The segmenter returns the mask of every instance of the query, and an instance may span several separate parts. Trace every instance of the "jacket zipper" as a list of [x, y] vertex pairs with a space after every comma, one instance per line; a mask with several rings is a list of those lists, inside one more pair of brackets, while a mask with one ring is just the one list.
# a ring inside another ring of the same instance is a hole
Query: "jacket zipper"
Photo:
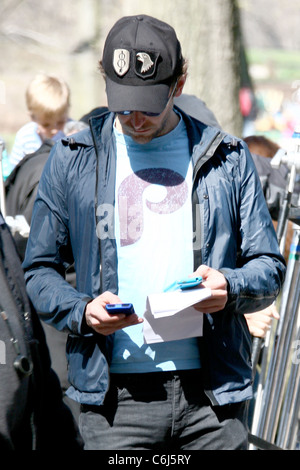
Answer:
[[[210, 141], [206, 147], [202, 152], [198, 158], [194, 167], [193, 173], [192, 190], [192, 201], [193, 223], [193, 231], [195, 238], [197, 231], [197, 206], [199, 206], [199, 201], [196, 188], [197, 178], [199, 172], [204, 163], [206, 163], [214, 154], [217, 148], [223, 139], [224, 135], [220, 130], [215, 135]], [[195, 269], [202, 264], [201, 243], [201, 236], [199, 236], [199, 241], [196, 242], [199, 244], [199, 249], [194, 250], [194, 267]], [[200, 220], [203, 219], [200, 212]]]
[[[95, 224], [97, 228], [97, 216], [98, 194], [98, 189], [99, 179], [98, 175], [99, 169], [99, 157], [97, 144], [92, 127], [90, 126], [91, 133], [93, 141], [95, 151], [96, 159], [96, 172], [95, 193], [94, 197], [95, 217]], [[98, 237], [99, 255], [100, 259], [99, 272], [100, 279], [99, 296], [102, 292], [103, 280], [102, 261], [103, 257], [102, 256], [102, 250], [101, 237]]]
[[[196, 233], [197, 225], [197, 205], [199, 205], [199, 199], [197, 193], [196, 187], [198, 174], [203, 164], [207, 162], [214, 154], [224, 137], [224, 135], [220, 130], [211, 140], [204, 150], [198, 158], [195, 165], [193, 173], [192, 196], [193, 225], [193, 233]], [[206, 371], [202, 363], [203, 372], [204, 388], [204, 392], [207, 397], [212, 405], [215, 406], [219, 404], [215, 397], [210, 384], [210, 380], [209, 375]], [[202, 263], [201, 240], [200, 236], [199, 243], [199, 248], [194, 251], [194, 269], [196, 270]], [[205, 357], [204, 347], [201, 346], [201, 342], [199, 342], [199, 345], [201, 357]], [[203, 220], [200, 212], [200, 221]], [[201, 235], [201, 229], [200, 232]]]

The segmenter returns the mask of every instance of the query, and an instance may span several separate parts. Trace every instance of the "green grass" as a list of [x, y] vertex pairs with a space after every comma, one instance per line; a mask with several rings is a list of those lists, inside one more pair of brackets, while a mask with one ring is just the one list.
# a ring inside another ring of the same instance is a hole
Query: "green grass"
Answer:
[[258, 65], [268, 67], [270, 75], [267, 79], [258, 79], [261, 81], [270, 81], [270, 79], [281, 82], [290, 82], [296, 80], [300, 80], [300, 52], [292, 50], [268, 49], [248, 49], [246, 53], [249, 65]]

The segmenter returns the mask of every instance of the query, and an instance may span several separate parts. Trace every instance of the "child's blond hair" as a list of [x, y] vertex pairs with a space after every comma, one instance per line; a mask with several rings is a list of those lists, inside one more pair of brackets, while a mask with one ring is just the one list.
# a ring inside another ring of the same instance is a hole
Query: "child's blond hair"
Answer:
[[39, 73], [30, 83], [26, 91], [26, 102], [28, 110], [31, 114], [37, 114], [41, 116], [48, 117], [58, 116], [68, 112], [70, 104], [70, 91], [66, 82], [60, 78], [54, 75], [47, 75], [43, 73]]

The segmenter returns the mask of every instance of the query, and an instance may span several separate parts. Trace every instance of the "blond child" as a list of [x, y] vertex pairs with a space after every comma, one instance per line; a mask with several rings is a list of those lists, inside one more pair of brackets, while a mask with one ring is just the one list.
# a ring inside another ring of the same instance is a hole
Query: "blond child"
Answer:
[[36, 151], [46, 139], [52, 139], [59, 135], [68, 119], [70, 103], [70, 91], [68, 85], [60, 78], [56, 76], [40, 73], [30, 83], [26, 91], [26, 104], [31, 120], [20, 129], [16, 134], [15, 141], [10, 156], [10, 163], [14, 166], [18, 164], [25, 155]]

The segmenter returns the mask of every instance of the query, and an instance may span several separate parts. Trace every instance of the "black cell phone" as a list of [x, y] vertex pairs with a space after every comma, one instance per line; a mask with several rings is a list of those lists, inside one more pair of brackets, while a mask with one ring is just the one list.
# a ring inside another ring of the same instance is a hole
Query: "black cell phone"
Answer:
[[107, 304], [106, 307], [107, 312], [111, 314], [121, 314], [130, 315], [134, 313], [135, 313], [133, 305], [130, 303], [120, 303], [118, 304]]

